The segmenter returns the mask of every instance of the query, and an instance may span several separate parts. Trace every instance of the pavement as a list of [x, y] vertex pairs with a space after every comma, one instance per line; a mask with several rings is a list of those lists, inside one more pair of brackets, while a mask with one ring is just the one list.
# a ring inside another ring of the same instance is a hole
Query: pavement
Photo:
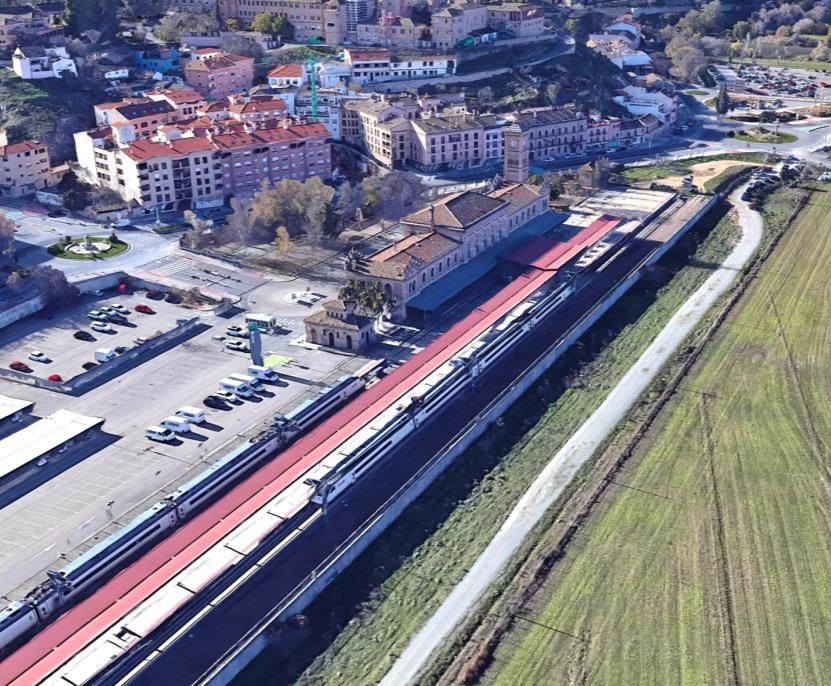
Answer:
[[0, 205], [0, 211], [17, 224], [16, 239], [16, 250], [19, 264], [23, 266], [50, 265], [64, 272], [71, 281], [88, 276], [133, 268], [174, 252], [178, 246], [178, 235], [160, 235], [150, 231], [152, 224], [145, 224], [140, 228], [117, 230], [119, 237], [129, 243], [130, 249], [118, 256], [104, 260], [71, 260], [53, 257], [46, 248], [64, 236], [93, 235], [109, 235], [110, 229], [98, 222], [70, 215], [62, 217], [48, 217], [46, 207], [35, 202], [4, 199]]
[[434, 651], [443, 645], [453, 630], [473, 608], [483, 593], [498, 577], [530, 531], [559, 496], [578, 470], [594, 453], [636, 402], [671, 356], [718, 298], [729, 288], [738, 272], [754, 254], [761, 240], [763, 227], [761, 216], [740, 200], [744, 185], [729, 198], [739, 213], [742, 236], [736, 247], [700, 288], [687, 300], [599, 407], [556, 454], [525, 493], [486, 549], [434, 614], [414, 637], [381, 681], [381, 686], [401, 686], [413, 682]]

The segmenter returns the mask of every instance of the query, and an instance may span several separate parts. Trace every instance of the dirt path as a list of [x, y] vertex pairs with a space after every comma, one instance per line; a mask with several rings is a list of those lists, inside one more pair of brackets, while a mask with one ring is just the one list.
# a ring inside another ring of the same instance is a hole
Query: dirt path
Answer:
[[441, 646], [457, 625], [474, 606], [481, 595], [497, 578], [530, 531], [556, 499], [580, 467], [587, 461], [639, 398], [662, 367], [717, 299], [730, 287], [738, 272], [754, 254], [762, 238], [762, 218], [740, 200], [742, 187], [731, 196], [731, 202], [737, 207], [742, 233], [741, 239], [721, 265], [683, 305], [599, 407], [551, 460], [523, 496], [488, 546], [434, 614], [413, 638], [381, 682], [381, 686], [402, 686], [413, 681], [434, 651]]
[[[693, 184], [702, 188], [707, 181], [717, 176], [730, 167], [739, 166], [762, 166], [757, 163], [749, 162], [742, 162], [734, 160], [718, 160], [711, 162], [704, 162], [693, 165], [689, 167], [689, 171], [693, 174]], [[683, 183], [683, 176], [673, 176], [659, 180], [659, 183], [680, 189]]]

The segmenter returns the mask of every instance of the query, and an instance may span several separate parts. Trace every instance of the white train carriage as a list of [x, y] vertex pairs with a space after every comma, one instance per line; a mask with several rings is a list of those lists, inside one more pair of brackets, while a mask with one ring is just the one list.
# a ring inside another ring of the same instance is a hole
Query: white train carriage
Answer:
[[11, 603], [0, 611], [0, 645], [5, 646], [10, 645], [35, 628], [39, 621], [37, 613], [34, 608], [22, 601], [17, 601]]

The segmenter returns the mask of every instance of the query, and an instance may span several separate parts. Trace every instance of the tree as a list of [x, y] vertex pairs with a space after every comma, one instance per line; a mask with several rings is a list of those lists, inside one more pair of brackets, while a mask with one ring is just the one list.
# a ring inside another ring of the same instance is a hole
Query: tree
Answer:
[[732, 29], [732, 33], [735, 39], [740, 40], [744, 40], [750, 35], [751, 29], [751, 24], [747, 21], [740, 20], [734, 24]]
[[37, 288], [43, 299], [45, 305], [61, 305], [70, 303], [78, 297], [79, 291], [67, 281], [66, 275], [62, 271], [49, 266], [37, 266], [32, 268], [20, 269], [9, 277], [6, 284], [16, 293], [22, 293], [32, 288]]
[[336, 222], [332, 204], [335, 192], [333, 188], [323, 183], [319, 177], [314, 176], [301, 183], [294, 180], [284, 179], [269, 189], [265, 183], [263, 189], [253, 197], [250, 217], [255, 231], [272, 241], [275, 239], [278, 226], [284, 227], [289, 235], [305, 234], [312, 242], [320, 242], [333, 229]]
[[424, 188], [418, 176], [404, 172], [395, 171], [379, 177], [369, 177], [363, 180], [361, 184], [365, 193], [363, 209], [365, 213], [370, 213], [381, 218], [397, 221], [414, 203], [423, 194]]
[[291, 239], [287, 230], [284, 226], [278, 226], [275, 232], [276, 236], [275, 241], [275, 246], [279, 254], [286, 254], [291, 248]]
[[159, 0], [122, 0], [122, 5], [127, 16], [132, 17], [145, 17], [154, 16], [160, 14], [164, 11], [164, 4]]
[[718, 114], [724, 115], [730, 110], [730, 99], [725, 85], [722, 85], [716, 98], [715, 107]]
[[113, 38], [118, 30], [119, 20], [117, 9], [110, 0], [66, 0], [63, 18], [64, 23], [67, 27], [68, 33], [72, 36], [80, 36], [89, 29], [94, 29], [100, 32], [107, 39]]
[[289, 24], [287, 20], [284, 16], [275, 14], [270, 12], [261, 12], [256, 15], [251, 23], [251, 30], [269, 35], [273, 37], [285, 37], [289, 35]]
[[17, 225], [4, 214], [0, 214], [0, 264], [2, 264], [15, 261], [15, 230]]
[[248, 244], [253, 242], [253, 238], [256, 228], [256, 224], [252, 216], [253, 198], [232, 197], [230, 201], [230, 206], [233, 211], [228, 217], [227, 222], [222, 229], [223, 238], [227, 241], [235, 241], [242, 244]]
[[550, 83], [546, 85], [543, 91], [543, 96], [547, 104], [555, 107], [562, 85], [559, 81], [554, 83]]
[[228, 30], [235, 32], [241, 30], [241, 21], [237, 18], [231, 17], [225, 20], [225, 25]]

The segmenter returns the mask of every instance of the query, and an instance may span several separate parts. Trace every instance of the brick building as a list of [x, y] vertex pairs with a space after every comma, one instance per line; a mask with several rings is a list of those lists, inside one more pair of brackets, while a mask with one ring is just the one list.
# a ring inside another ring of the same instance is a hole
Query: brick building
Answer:
[[187, 60], [183, 68], [185, 82], [201, 95], [211, 101], [221, 99], [237, 93], [247, 91], [253, 85], [254, 75], [254, 58], [226, 53], [216, 53], [203, 58]]

